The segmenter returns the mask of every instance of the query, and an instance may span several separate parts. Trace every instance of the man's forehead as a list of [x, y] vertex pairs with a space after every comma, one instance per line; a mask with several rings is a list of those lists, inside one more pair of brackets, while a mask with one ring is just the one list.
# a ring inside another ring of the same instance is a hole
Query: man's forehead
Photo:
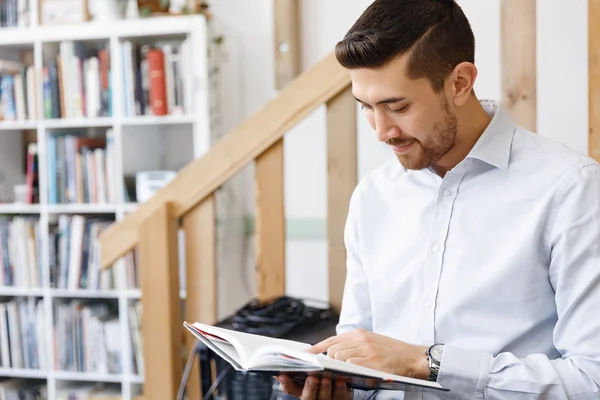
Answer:
[[394, 98], [414, 98], [424, 95], [423, 91], [427, 91], [431, 89], [427, 79], [423, 78], [413, 79], [401, 73], [392, 71], [376, 70], [357, 70], [350, 71], [352, 86], [352, 92], [355, 98], [369, 104], [375, 104], [384, 100]]
[[397, 82], [393, 84], [384, 80], [370, 80], [366, 82], [362, 81], [359, 79], [356, 80], [352, 79], [352, 95], [359, 101], [370, 104], [387, 103], [399, 102], [411, 96], [412, 90], [401, 83]]

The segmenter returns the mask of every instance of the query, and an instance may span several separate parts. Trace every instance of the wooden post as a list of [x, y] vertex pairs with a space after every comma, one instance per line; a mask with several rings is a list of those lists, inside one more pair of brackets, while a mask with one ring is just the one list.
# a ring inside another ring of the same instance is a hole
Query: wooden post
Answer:
[[283, 143], [281, 139], [256, 159], [256, 230], [255, 247], [257, 270], [257, 298], [262, 302], [285, 294], [285, 246], [286, 242], [285, 227], [284, 193], [283, 158]]
[[175, 400], [182, 376], [182, 326], [180, 306], [178, 265], [177, 224], [170, 211], [170, 202], [158, 208], [139, 225], [140, 242], [139, 246], [141, 299], [142, 305], [142, 326], [145, 380], [144, 387], [144, 399], [149, 400]]
[[348, 211], [349, 201], [357, 183], [357, 126], [356, 103], [352, 95], [350, 86], [327, 103], [327, 171], [328, 212], [327, 219], [329, 279], [329, 299], [332, 305], [339, 311], [341, 306], [346, 273], [346, 254], [343, 234]]
[[300, 19], [299, 0], [274, 0], [274, 7], [275, 29], [274, 33], [275, 41], [275, 85], [277, 90], [282, 89], [301, 72], [300, 29]]
[[589, 155], [600, 162], [600, 25], [600, 0], [588, 0], [588, 39], [589, 87]]
[[[183, 227], [185, 232], [186, 264], [186, 311], [185, 320], [190, 323], [197, 322], [212, 324], [217, 323], [217, 289], [218, 285], [217, 277], [215, 204], [214, 194], [203, 201], [190, 212], [183, 217]], [[192, 399], [201, 399], [200, 374], [198, 363], [194, 362], [186, 388], [187, 398]], [[189, 351], [194, 348], [196, 341], [194, 336], [185, 330], [186, 346]]]
[[[285, 249], [286, 243], [285, 232], [284, 183], [283, 173], [284, 163], [284, 143], [282, 138], [274, 143], [271, 147], [256, 159], [256, 245], [257, 275], [257, 299], [265, 301], [285, 294]], [[300, 73], [301, 67], [300, 59], [299, 10], [298, 0], [274, 0], [275, 40], [275, 50], [276, 89], [281, 90], [286, 86]]]
[[536, 0], [501, 0], [501, 29], [502, 81], [502, 101], [509, 110], [515, 122], [535, 132], [537, 124], [536, 63]]

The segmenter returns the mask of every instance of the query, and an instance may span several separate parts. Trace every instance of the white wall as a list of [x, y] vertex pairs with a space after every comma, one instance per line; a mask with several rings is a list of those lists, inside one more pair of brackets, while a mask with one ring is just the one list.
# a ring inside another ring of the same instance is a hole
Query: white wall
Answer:
[[[274, 95], [273, 28], [272, 7], [271, 0], [254, 0], [250, 1], [230, 0], [215, 0], [211, 2], [211, 10], [215, 16], [215, 21], [225, 36], [223, 58], [222, 85], [223, 89], [221, 102], [222, 126], [225, 133], [260, 109]], [[218, 194], [219, 216], [225, 220], [218, 231], [219, 295], [218, 309], [220, 319], [229, 314], [254, 295], [253, 246], [251, 240], [243, 240], [240, 245], [239, 235], [243, 233], [243, 218], [244, 210], [251, 210], [253, 196], [251, 179], [254, 168], [249, 167], [233, 179], [230, 185]]]
[[[559, 140], [580, 151], [587, 153], [587, 1], [538, 0], [537, 50], [538, 64], [538, 133]], [[217, 17], [227, 28], [228, 44], [227, 86], [224, 96], [225, 129], [232, 127], [264, 105], [274, 94], [274, 80], [272, 5], [271, 0], [214, 0], [211, 5]], [[326, 218], [325, 110], [321, 108], [285, 136], [285, 176], [286, 216], [290, 222], [290, 230], [300, 220], [319, 222]], [[371, 2], [370, 0], [301, 0], [303, 68], [309, 68], [331, 51], [354, 21]], [[499, 100], [501, 95], [500, 68], [500, 0], [458, 0], [472, 25], [476, 38], [476, 64], [480, 73], [475, 88], [479, 97]], [[288, 290], [289, 295], [327, 299], [326, 246], [321, 233], [312, 238], [289, 239], [287, 248]], [[371, 169], [390, 159], [394, 156], [378, 142], [364, 119], [359, 117], [359, 178]], [[253, 265], [250, 261], [245, 272], [246, 285], [238, 287], [239, 297], [221, 302], [225, 314], [253, 293], [245, 289], [253, 284]], [[248, 195], [245, 199], [248, 214], [252, 212], [253, 203], [252, 182], [252, 167], [245, 171], [245, 184]], [[252, 260], [253, 249], [250, 241], [244, 251], [248, 260]], [[223, 278], [238, 275], [238, 270], [223, 271]]]
[[588, 1], [552, 0], [537, 0], [537, 68], [538, 105], [537, 126], [539, 133], [560, 141], [585, 154], [588, 153]]

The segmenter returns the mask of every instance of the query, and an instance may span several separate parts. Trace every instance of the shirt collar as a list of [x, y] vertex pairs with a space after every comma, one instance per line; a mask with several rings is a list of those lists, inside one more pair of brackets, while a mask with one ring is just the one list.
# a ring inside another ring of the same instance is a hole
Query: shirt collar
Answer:
[[490, 100], [480, 100], [481, 104], [488, 114], [493, 118], [470, 152], [467, 157], [477, 159], [503, 170], [507, 169], [509, 162], [511, 148], [514, 129], [515, 126], [506, 110], [498, 102]]

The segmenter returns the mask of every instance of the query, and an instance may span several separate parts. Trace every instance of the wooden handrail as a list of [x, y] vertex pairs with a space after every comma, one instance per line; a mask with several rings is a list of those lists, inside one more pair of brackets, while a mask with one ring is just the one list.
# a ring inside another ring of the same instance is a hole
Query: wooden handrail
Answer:
[[312, 68], [297, 77], [260, 111], [218, 141], [206, 155], [192, 162], [180, 171], [175, 179], [122, 221], [113, 225], [101, 235], [101, 268], [109, 267], [139, 243], [139, 227], [141, 222], [167, 203], [171, 203], [173, 216], [177, 218], [183, 216], [271, 146], [295, 125], [317, 108], [330, 100], [351, 84], [349, 73], [337, 61], [334, 54], [330, 54]]

